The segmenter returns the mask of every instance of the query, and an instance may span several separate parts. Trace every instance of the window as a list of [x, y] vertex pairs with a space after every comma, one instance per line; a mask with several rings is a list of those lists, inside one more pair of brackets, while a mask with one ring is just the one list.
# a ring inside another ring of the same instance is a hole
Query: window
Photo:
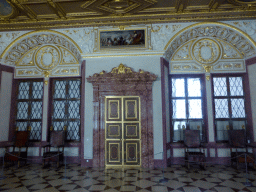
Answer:
[[37, 141], [41, 140], [42, 120], [42, 110], [43, 88], [43, 81], [41, 80], [31, 80], [29, 81], [19, 81], [18, 84], [18, 94], [16, 102], [17, 106], [16, 121], [16, 127], [18, 127], [20, 131], [21, 130], [27, 130], [28, 127], [31, 127], [30, 138], [31, 141]]
[[173, 142], [184, 141], [183, 134], [183, 129], [200, 129], [200, 134], [201, 140], [205, 140], [204, 133], [204, 114], [203, 110], [204, 102], [202, 88], [202, 76], [170, 76], [171, 88], [171, 101], [172, 117], [171, 117], [173, 132]]
[[229, 76], [213, 76], [213, 89], [214, 109], [215, 115], [214, 113], [215, 123], [215, 129], [217, 141], [228, 141], [228, 129], [242, 129], [246, 127], [246, 123], [245, 102], [244, 88], [243, 84], [244, 84], [243, 76]]
[[53, 80], [53, 88], [52, 111], [52, 125], [54, 130], [63, 130], [64, 125], [65, 126], [67, 127], [67, 131], [66, 140], [69, 141], [80, 141], [80, 118], [81, 120], [80, 112], [81, 84], [81, 79], [61, 79]]

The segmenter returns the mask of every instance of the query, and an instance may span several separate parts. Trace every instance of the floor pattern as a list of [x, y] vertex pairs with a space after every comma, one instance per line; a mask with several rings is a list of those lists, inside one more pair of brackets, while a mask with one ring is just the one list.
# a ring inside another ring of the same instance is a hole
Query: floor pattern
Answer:
[[208, 192], [212, 191], [225, 192], [236, 192], [249, 191], [256, 192], [256, 171], [250, 169], [246, 175], [245, 169], [238, 170], [231, 167], [222, 165], [208, 166], [206, 170], [202, 170], [198, 167], [194, 167], [189, 170], [183, 166], [177, 165], [163, 169], [115, 169], [93, 168], [85, 168], [75, 164], [64, 166], [58, 169], [54, 166], [43, 168], [37, 164], [32, 164], [18, 168], [14, 166], [0, 171], [0, 191], [7, 192], [25, 192], [34, 191], [47, 192], [70, 191], [74, 192], [103, 191], [107, 192], [128, 191], [135, 191], [146, 192], [150, 191], [163, 192], [171, 191], [176, 192], [182, 191], [187, 192], [197, 192], [204, 191]]

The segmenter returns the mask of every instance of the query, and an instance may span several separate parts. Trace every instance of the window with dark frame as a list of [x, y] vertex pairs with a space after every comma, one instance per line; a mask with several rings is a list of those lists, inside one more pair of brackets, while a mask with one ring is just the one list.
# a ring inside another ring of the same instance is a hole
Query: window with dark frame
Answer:
[[246, 129], [247, 119], [246, 120], [245, 104], [244, 81], [243, 75], [222, 75], [220, 76], [216, 75], [212, 77], [213, 89], [214, 113], [215, 128], [216, 140], [218, 142], [228, 142], [228, 130], [239, 129]]
[[51, 126], [52, 126], [54, 130], [62, 130], [65, 125], [67, 128], [66, 140], [69, 141], [80, 141], [81, 113], [80, 105], [81, 103], [80, 98], [81, 100], [81, 79], [77, 78], [72, 78], [67, 79], [55, 79], [53, 80], [52, 91], [53, 94], [52, 99], [52, 105]]
[[202, 89], [203, 79], [201, 75], [195, 76], [181, 76], [171, 75], [170, 80], [171, 92], [170, 90], [171, 98], [171, 113], [172, 133], [172, 138], [173, 142], [179, 142], [184, 140], [183, 134], [183, 130], [185, 129], [200, 130], [200, 134], [201, 140], [205, 142], [205, 136], [204, 124], [205, 124], [203, 107], [204, 105], [204, 95]]
[[16, 127], [18, 127], [18, 130], [21, 131], [27, 130], [29, 126], [31, 128], [29, 141], [40, 141], [41, 139], [42, 123], [42, 114], [43, 92], [43, 80], [20, 80], [18, 83], [18, 93], [16, 103], [17, 110], [16, 115]]

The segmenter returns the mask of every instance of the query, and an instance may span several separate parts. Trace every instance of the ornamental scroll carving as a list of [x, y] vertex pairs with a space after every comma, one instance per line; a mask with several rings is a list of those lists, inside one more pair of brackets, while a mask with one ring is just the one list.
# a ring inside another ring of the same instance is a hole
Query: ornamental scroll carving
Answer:
[[119, 82], [126, 83], [138, 81], [146, 82], [151, 83], [156, 80], [157, 76], [154, 74], [147, 72], [144, 71], [140, 69], [139, 72], [134, 72], [130, 67], [126, 67], [125, 65], [121, 63], [118, 67], [113, 68], [111, 72], [107, 73], [107, 72], [103, 70], [103, 71], [99, 73], [95, 73], [93, 76], [89, 76], [87, 79], [89, 83], [90, 82], [94, 84], [99, 84], [105, 82], [114, 82], [118, 83]]
[[74, 41], [68, 37], [58, 32], [51, 31], [47, 30], [31, 32], [20, 37], [8, 47], [6, 49], [3, 54], [3, 63], [15, 66], [15, 77], [23, 78], [28, 77], [43, 77], [47, 78], [50, 76], [76, 76], [80, 74], [80, 65], [81, 51]]
[[232, 45], [237, 48], [238, 51], [246, 58], [250, 57], [256, 54], [255, 46], [253, 42], [250, 38], [250, 37], [238, 29], [230, 25], [222, 23], [211, 23], [207, 24], [203, 23], [202, 24], [198, 23], [198, 24], [193, 25], [190, 27], [188, 27], [183, 30], [179, 34], [175, 36], [175, 38], [168, 42], [166, 47], [165, 58], [168, 60], [170, 60], [177, 49], [178, 49], [183, 45], [193, 39], [208, 38], [215, 38], [224, 42]]
[[152, 83], [157, 79], [157, 75], [147, 72], [146, 72], [140, 69], [138, 73], [134, 71], [129, 67], [127, 67], [121, 63], [119, 66], [114, 68], [108, 73], [105, 71], [99, 72], [101, 73], [96, 73], [92, 76], [87, 77], [88, 82], [92, 83], [93, 84], [94, 94], [94, 101], [98, 101], [99, 97], [99, 92], [115, 92], [121, 95], [124, 95], [129, 92], [133, 92], [134, 95], [139, 95], [144, 96], [146, 100], [150, 100], [150, 96], [152, 93]]

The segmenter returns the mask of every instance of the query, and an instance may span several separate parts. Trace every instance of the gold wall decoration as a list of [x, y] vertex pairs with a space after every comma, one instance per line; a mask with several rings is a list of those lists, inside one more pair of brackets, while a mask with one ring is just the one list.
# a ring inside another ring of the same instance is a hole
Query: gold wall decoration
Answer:
[[201, 39], [200, 39], [195, 42], [192, 47], [192, 54], [194, 59], [201, 64], [209, 65], [212, 64], [218, 60], [221, 54], [220, 47], [217, 42], [211, 39], [205, 38]]
[[170, 62], [170, 67], [171, 73], [184, 73], [199, 72], [203, 72], [203, 68], [202, 65], [199, 65], [194, 62], [182, 62], [178, 61], [180, 62]]
[[191, 43], [192, 45], [193, 40], [189, 42], [184, 44], [185, 45], [183, 45], [178, 49], [177, 50], [173, 55], [172, 60], [175, 61], [191, 60], [192, 60], [190, 48], [191, 48]]
[[80, 60], [82, 51], [79, 47], [72, 39], [65, 35], [61, 33], [56, 31], [47, 30], [43, 30], [41, 31], [35, 31], [27, 33], [21, 36], [11, 43], [4, 51], [1, 56], [5, 63], [12, 66], [16, 65], [25, 54], [39, 46], [52, 44], [58, 46], [65, 48], [70, 51], [75, 58], [76, 58], [77, 62]]
[[200, 23], [194, 24], [183, 29], [171, 38], [165, 47], [165, 52], [164, 56], [166, 60], [170, 60], [178, 48], [192, 39], [208, 38], [213, 39], [219, 39], [232, 45], [237, 48], [238, 52], [243, 54], [243, 58], [247, 58], [252, 56], [256, 54], [256, 44], [251, 37], [241, 30], [233, 26], [224, 23], [212, 22], [204, 22]]
[[132, 71], [130, 67], [125, 67], [124, 64], [121, 63], [119, 66], [112, 69], [111, 73], [121, 74], [126, 73], [132, 73]]
[[50, 45], [46, 45], [41, 47], [36, 50], [34, 60], [35, 58], [35, 63], [40, 69], [45, 70], [51, 70], [59, 64], [62, 59], [60, 52], [60, 51], [57, 47]]
[[[165, 57], [169, 58], [171, 67], [171, 73], [178, 73], [197, 72], [199, 71], [208, 73], [216, 71], [244, 71], [246, 70], [244, 62], [245, 58], [256, 54], [255, 43], [250, 37], [243, 32], [229, 25], [218, 23], [212, 23], [210, 24], [202, 23], [193, 25], [184, 29], [169, 41], [170, 43], [165, 53]], [[187, 56], [191, 55], [191, 59], [186, 60]]]
[[204, 66], [203, 66], [205, 70], [206, 73], [210, 73], [210, 72], [212, 68], [212, 66], [206, 66], [208, 65]]
[[243, 59], [243, 56], [236, 47], [229, 43], [219, 39], [217, 39], [218, 41], [222, 46], [222, 53], [223, 51], [221, 59]]
[[[76, 76], [80, 74], [80, 67], [81, 49], [77, 46], [75, 42], [65, 35], [58, 32], [51, 31], [45, 30], [47, 31], [37, 31], [28, 33], [20, 37], [9, 45], [6, 49], [2, 54], [3, 62], [10, 65], [15, 65], [15, 77], [43, 77], [56, 76]], [[57, 71], [58, 67], [60, 70]]]
[[240, 59], [241, 60], [231, 60], [219, 63], [215, 66], [213, 66], [213, 71], [245, 71], [246, 69], [245, 63], [244, 60]]

